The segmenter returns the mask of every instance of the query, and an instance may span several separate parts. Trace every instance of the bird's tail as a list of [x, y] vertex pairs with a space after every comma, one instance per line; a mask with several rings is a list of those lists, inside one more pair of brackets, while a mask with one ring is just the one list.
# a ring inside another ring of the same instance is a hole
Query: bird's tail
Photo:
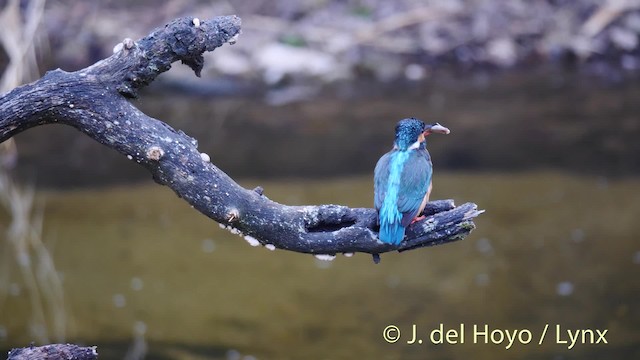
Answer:
[[401, 217], [397, 219], [393, 219], [392, 221], [385, 221], [381, 216], [380, 226], [379, 237], [382, 242], [394, 245], [399, 245], [402, 241], [404, 237], [405, 233], [405, 227], [402, 226], [401, 221]]

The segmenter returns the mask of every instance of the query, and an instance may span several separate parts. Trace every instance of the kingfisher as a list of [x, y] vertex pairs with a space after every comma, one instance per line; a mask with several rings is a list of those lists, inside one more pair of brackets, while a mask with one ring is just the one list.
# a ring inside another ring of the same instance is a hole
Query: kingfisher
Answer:
[[449, 134], [449, 129], [437, 123], [429, 125], [416, 118], [406, 118], [398, 122], [395, 129], [395, 139], [393, 148], [379, 159], [374, 171], [374, 201], [378, 216], [378, 224], [380, 225], [379, 238], [382, 242], [397, 246], [402, 242], [408, 225], [423, 218], [419, 216], [428, 201], [432, 186], [432, 162], [426, 147], [426, 137], [432, 133]]

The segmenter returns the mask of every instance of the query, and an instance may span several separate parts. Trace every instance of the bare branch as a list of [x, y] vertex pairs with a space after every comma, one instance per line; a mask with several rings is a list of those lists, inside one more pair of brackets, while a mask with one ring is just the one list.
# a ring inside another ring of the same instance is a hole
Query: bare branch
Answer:
[[98, 358], [98, 354], [95, 347], [82, 347], [70, 344], [51, 344], [53, 345], [48, 345], [36, 347], [34, 346], [22, 348], [17, 348], [13, 349], [9, 352], [7, 360], [29, 360], [36, 359], [59, 360], [67, 359], [86, 360], [94, 360]]
[[397, 248], [377, 240], [376, 210], [332, 205], [308, 206], [286, 206], [270, 200], [261, 191], [244, 189], [209, 161], [211, 157], [198, 151], [196, 140], [158, 120], [148, 117], [133, 106], [126, 98], [136, 96], [139, 89], [148, 84], [178, 60], [191, 67], [198, 76], [203, 64], [203, 53], [235, 40], [240, 31], [240, 18], [233, 16], [226, 16], [204, 21], [188, 17], [177, 19], [136, 42], [126, 38], [114, 55], [78, 72], [70, 73], [59, 70], [50, 71], [42, 79], [14, 90], [0, 97], [0, 142], [33, 126], [50, 123], [61, 123], [72, 126], [101, 143], [121, 153], [146, 168], [158, 183], [168, 186], [199, 211], [233, 232], [242, 235], [250, 244], [313, 254], [328, 254], [362, 252], [374, 254], [397, 250], [405, 250], [446, 243], [464, 238], [474, 227], [472, 219], [480, 213], [475, 204], [468, 203], [456, 208], [451, 200], [431, 202], [425, 209], [431, 216], [409, 227], [406, 240]]

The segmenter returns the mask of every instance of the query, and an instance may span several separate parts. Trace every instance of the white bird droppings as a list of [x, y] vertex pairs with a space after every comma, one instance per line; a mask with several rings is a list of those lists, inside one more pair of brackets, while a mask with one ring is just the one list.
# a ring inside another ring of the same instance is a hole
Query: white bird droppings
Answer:
[[123, 49], [124, 45], [121, 41], [120, 43], [116, 44], [113, 48], [113, 50], [112, 50], [114, 54], [117, 53]]
[[244, 236], [244, 238], [250, 245], [254, 247], [260, 245], [260, 242], [256, 239], [253, 237], [246, 235], [248, 236]]
[[265, 248], [271, 251], [274, 251], [276, 249], [275, 245], [271, 244], [267, 244], [266, 243]]
[[130, 161], [131, 160], [134, 158], [130, 155], [127, 155], [127, 157]]
[[209, 155], [205, 153], [201, 153], [200, 155], [202, 160], [206, 162], [210, 162], [210, 157]]
[[314, 257], [319, 260], [326, 261], [330, 261], [334, 260], [336, 256], [335, 255], [323, 254], [315, 254]]
[[219, 225], [220, 227], [229, 231], [233, 234], [235, 235], [239, 235], [241, 237], [245, 236], [244, 235], [240, 230], [229, 225], [225, 225], [221, 223]]
[[198, 18], [193, 18], [193, 23], [196, 28], [200, 27], [200, 19]]

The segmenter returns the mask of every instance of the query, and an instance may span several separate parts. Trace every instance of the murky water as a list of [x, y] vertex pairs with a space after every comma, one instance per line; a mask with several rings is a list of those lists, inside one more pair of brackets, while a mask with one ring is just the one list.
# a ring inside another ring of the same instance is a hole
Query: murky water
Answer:
[[[54, 252], [54, 260], [63, 277], [69, 340], [98, 346], [103, 359], [122, 358], [135, 342], [147, 341], [149, 359], [238, 359], [250, 355], [258, 359], [466, 359], [630, 359], [640, 357], [640, 221], [640, 179], [619, 180], [545, 172], [513, 174], [436, 173], [433, 198], [453, 198], [458, 202], [473, 201], [488, 211], [477, 219], [478, 228], [465, 241], [399, 254], [383, 254], [381, 263], [375, 266], [369, 256], [339, 257], [331, 263], [319, 262], [311, 256], [252, 247], [197, 213], [167, 189], [153, 184], [92, 190], [42, 193], [45, 204], [44, 237]], [[299, 180], [262, 182], [242, 181], [246, 187], [262, 184], [268, 197], [289, 204], [337, 203], [353, 206], [371, 206], [371, 179], [367, 176], [317, 181]], [[29, 344], [29, 294], [18, 290], [0, 302], [1, 348]], [[490, 331], [501, 329], [532, 335], [529, 344], [514, 343], [507, 351], [508, 339], [496, 344], [472, 337], [474, 324], [483, 332], [485, 323]], [[606, 330], [607, 344], [564, 344], [570, 338], [564, 330]], [[450, 337], [451, 344], [434, 345], [428, 335], [442, 324], [443, 330], [464, 328], [465, 339]], [[385, 343], [382, 330], [391, 324], [399, 327], [401, 338], [394, 344]], [[406, 344], [411, 340], [414, 323], [422, 344]], [[539, 339], [547, 323], [549, 332], [540, 346]], [[18, 276], [14, 271], [11, 280], [19, 287]]]
[[[519, 171], [531, 169], [551, 169], [605, 176], [636, 175], [640, 173], [640, 82], [630, 81], [613, 87], [569, 72], [532, 70], [491, 76], [479, 74], [456, 75], [436, 74], [426, 82], [402, 84], [356, 83], [321, 92], [304, 101], [274, 107], [266, 103], [270, 93], [254, 98], [195, 98], [178, 93], [146, 94], [134, 102], [141, 110], [196, 138], [200, 150], [210, 154], [215, 164], [232, 176], [265, 178], [300, 177], [306, 178], [366, 174], [371, 172], [378, 158], [392, 146], [394, 124], [403, 117], [415, 116], [430, 122], [440, 122], [452, 130], [451, 135], [431, 140], [429, 146], [439, 169], [475, 171]], [[145, 170], [123, 157], [71, 128], [62, 126], [46, 126], [31, 129], [17, 137], [20, 153], [19, 171], [23, 178], [45, 186], [90, 186], [150, 178]]]
[[[148, 359], [391, 359], [565, 359], [640, 358], [640, 182], [640, 117], [640, 88], [635, 82], [609, 87], [566, 73], [438, 79], [422, 85], [342, 88], [343, 94], [275, 107], [256, 99], [194, 99], [171, 95], [144, 98], [135, 105], [195, 137], [217, 165], [234, 177], [280, 178], [268, 181], [244, 180], [245, 187], [263, 186], [268, 197], [286, 204], [334, 203], [359, 207], [372, 205], [372, 180], [370, 174], [377, 158], [389, 148], [395, 120], [412, 115], [442, 122], [454, 131], [449, 137], [433, 138], [429, 145], [436, 167], [432, 199], [453, 198], [459, 203], [472, 201], [488, 211], [477, 219], [477, 229], [465, 241], [399, 254], [384, 254], [378, 266], [364, 253], [326, 263], [307, 255], [253, 248], [189, 207], [169, 190], [150, 182], [148, 174], [122, 156], [96, 144], [74, 130], [61, 127], [37, 127], [19, 136], [21, 176], [47, 186], [67, 186], [72, 190], [41, 190], [37, 198], [44, 207], [43, 237], [51, 251], [63, 283], [65, 306], [53, 312], [64, 317], [68, 340], [98, 346], [102, 359], [119, 359], [145, 348]], [[53, 337], [52, 314], [43, 314], [50, 326], [39, 329], [32, 321], [33, 295], [24, 284], [15, 260], [3, 253], [0, 271], [0, 350], [30, 344], [34, 329]], [[401, 337], [395, 344], [384, 341], [383, 328], [396, 325]], [[434, 345], [440, 326], [448, 343]], [[138, 185], [112, 186], [133, 179], [146, 179]], [[98, 183], [107, 187], [79, 190], [77, 186]], [[0, 230], [6, 232], [7, 214], [1, 213]], [[571, 336], [581, 337], [571, 347]], [[474, 337], [474, 324], [481, 334]]]

